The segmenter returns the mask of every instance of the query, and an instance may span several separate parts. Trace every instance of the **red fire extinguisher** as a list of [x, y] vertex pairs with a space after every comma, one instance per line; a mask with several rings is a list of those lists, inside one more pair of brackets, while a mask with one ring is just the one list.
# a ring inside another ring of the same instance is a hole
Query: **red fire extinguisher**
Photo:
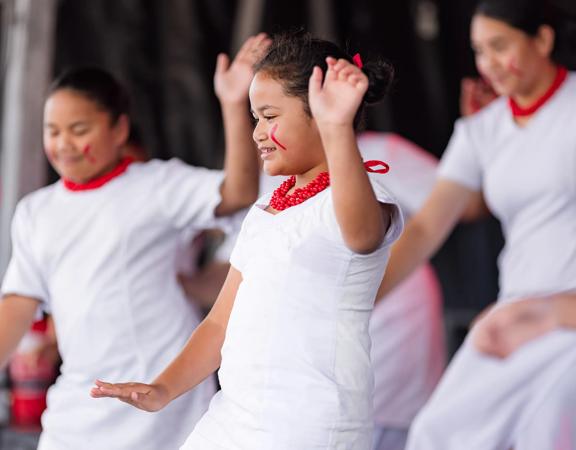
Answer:
[[42, 351], [45, 347], [49, 338], [47, 334], [48, 323], [47, 317], [34, 323], [32, 327], [22, 340], [11, 360], [9, 366], [9, 374], [11, 381], [11, 416], [10, 423], [14, 428], [35, 429], [40, 428], [40, 418], [46, 407], [46, 395], [48, 389], [55, 379], [56, 369], [54, 358], [47, 358]]

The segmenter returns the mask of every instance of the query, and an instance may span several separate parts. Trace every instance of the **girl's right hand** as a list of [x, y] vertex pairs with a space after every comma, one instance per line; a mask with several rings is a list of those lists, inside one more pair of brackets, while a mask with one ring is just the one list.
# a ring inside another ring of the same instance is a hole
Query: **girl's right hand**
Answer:
[[109, 383], [99, 380], [95, 380], [95, 387], [91, 389], [90, 394], [93, 398], [116, 398], [137, 408], [150, 412], [158, 411], [168, 404], [170, 400], [167, 391], [162, 386], [139, 383]]

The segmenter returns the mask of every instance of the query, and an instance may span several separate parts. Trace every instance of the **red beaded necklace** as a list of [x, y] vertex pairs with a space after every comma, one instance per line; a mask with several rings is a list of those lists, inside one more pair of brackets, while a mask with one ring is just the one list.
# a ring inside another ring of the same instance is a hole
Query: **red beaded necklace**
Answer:
[[288, 195], [288, 191], [295, 186], [296, 180], [296, 176], [291, 176], [287, 179], [274, 191], [269, 203], [271, 207], [278, 211], [282, 211], [288, 208], [299, 204], [319, 193], [327, 188], [330, 184], [330, 180], [328, 172], [321, 172], [309, 183], [304, 187], [296, 189], [292, 194]]
[[[288, 195], [288, 191], [294, 187], [296, 182], [296, 176], [291, 176], [282, 183], [273, 193], [269, 203], [272, 208], [278, 211], [282, 211], [288, 208], [299, 204], [321, 192], [327, 188], [330, 184], [329, 172], [321, 172], [309, 183], [304, 187], [296, 189], [292, 194]], [[377, 160], [364, 161], [364, 166], [368, 172], [375, 173], [384, 174], [389, 171], [389, 166], [384, 162]], [[377, 170], [376, 167], [382, 167]]]
[[547, 102], [563, 83], [567, 76], [567, 70], [564, 66], [559, 66], [554, 80], [552, 84], [544, 94], [531, 105], [527, 107], [523, 107], [517, 104], [515, 100], [511, 97], [509, 99], [509, 105], [514, 117], [523, 117], [532, 115], [542, 106]]

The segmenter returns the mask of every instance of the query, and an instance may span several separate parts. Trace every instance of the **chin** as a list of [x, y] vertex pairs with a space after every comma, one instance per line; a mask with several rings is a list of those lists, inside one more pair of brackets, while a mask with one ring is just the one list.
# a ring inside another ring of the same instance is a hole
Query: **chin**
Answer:
[[281, 170], [281, 168], [275, 167], [274, 164], [268, 164], [264, 163], [263, 168], [262, 168], [264, 173], [269, 176], [275, 176], [290, 175], [285, 173]]

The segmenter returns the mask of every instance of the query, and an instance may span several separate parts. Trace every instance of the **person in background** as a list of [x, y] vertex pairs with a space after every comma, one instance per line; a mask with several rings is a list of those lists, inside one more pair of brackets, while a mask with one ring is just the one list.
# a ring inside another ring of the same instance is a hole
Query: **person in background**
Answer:
[[[568, 378], [576, 369], [576, 330], [565, 326], [569, 321], [553, 320], [567, 305], [576, 301], [576, 229], [576, 185], [573, 178], [576, 165], [576, 116], [573, 111], [576, 100], [576, 75], [569, 72], [552, 58], [556, 32], [542, 13], [543, 2], [531, 0], [483, 0], [477, 7], [471, 23], [471, 40], [479, 72], [500, 96], [475, 114], [457, 121], [453, 135], [440, 165], [438, 181], [424, 205], [412, 218], [395, 248], [380, 292], [386, 293], [409, 273], [433, 255], [457, 223], [473, 196], [482, 193], [490, 210], [501, 222], [506, 243], [499, 259], [500, 291], [497, 305], [479, 319], [447, 370], [438, 387], [411, 427], [407, 448], [411, 450], [495, 450], [513, 448], [517, 450], [570, 449], [576, 444], [576, 385]], [[539, 314], [540, 320], [528, 319]]]
[[89, 450], [176, 449], [205, 410], [216, 386], [209, 379], [156, 415], [146, 414], [114, 401], [93, 402], [87, 392], [98, 374], [117, 379], [155, 376], [180, 351], [199, 319], [187, 301], [176, 279], [176, 256], [183, 230], [210, 228], [216, 217], [228, 215], [251, 204], [257, 196], [258, 167], [253, 144], [249, 138], [248, 89], [253, 76], [252, 66], [270, 42], [264, 34], [248, 39], [231, 64], [225, 55], [219, 55], [215, 76], [215, 89], [222, 108], [226, 138], [225, 171], [191, 167], [178, 160], [135, 162], [123, 154], [129, 133], [128, 100], [123, 88], [109, 73], [97, 68], [82, 68], [66, 72], [55, 81], [46, 100], [44, 114], [44, 144], [47, 157], [62, 179], [21, 199], [14, 217], [12, 229], [13, 254], [2, 285], [0, 308], [0, 365], [4, 364], [32, 322], [39, 306], [52, 314], [62, 361], [61, 374], [48, 394], [48, 406], [43, 418], [39, 450], [85, 449]]

